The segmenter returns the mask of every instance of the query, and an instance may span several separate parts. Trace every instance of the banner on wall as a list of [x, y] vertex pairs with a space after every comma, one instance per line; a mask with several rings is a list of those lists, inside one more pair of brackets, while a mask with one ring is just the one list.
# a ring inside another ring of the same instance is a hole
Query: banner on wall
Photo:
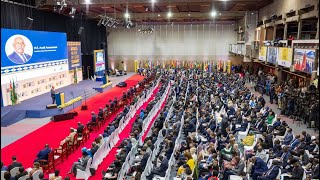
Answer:
[[268, 47], [267, 54], [267, 60], [269, 63], [276, 64], [278, 55], [278, 48], [276, 47]]
[[69, 70], [71, 70], [77, 68], [82, 68], [81, 51], [81, 42], [75, 42], [69, 41], [67, 42], [68, 50], [68, 60]]
[[313, 70], [314, 66], [315, 58], [315, 54], [316, 54], [314, 49], [294, 49], [294, 69], [300, 71], [305, 72], [311, 74]]
[[266, 61], [267, 49], [267, 47], [263, 46], [262, 45], [259, 49], [259, 60]]
[[96, 75], [101, 76], [102, 76], [105, 69], [105, 61], [104, 50], [94, 50], [94, 68]]
[[279, 47], [278, 52], [277, 64], [281, 66], [282, 66], [290, 68], [292, 65], [292, 59], [293, 49], [291, 48]]

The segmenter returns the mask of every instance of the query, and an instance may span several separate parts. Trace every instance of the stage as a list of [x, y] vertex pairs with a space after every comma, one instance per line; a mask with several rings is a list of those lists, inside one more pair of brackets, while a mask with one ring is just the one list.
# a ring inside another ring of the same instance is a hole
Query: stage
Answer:
[[[57, 108], [53, 109], [46, 109], [47, 105], [52, 103], [52, 98], [51, 100], [50, 92], [26, 100], [16, 105], [3, 107], [1, 109], [1, 127], [6, 127], [19, 121], [25, 118], [40, 118], [52, 116], [60, 114], [63, 114], [72, 110], [74, 105], [75, 108], [85, 103], [85, 93], [87, 99], [99, 93], [93, 88], [100, 88], [102, 84], [102, 81], [83, 80], [77, 84], [73, 84], [62, 88], [57, 89], [58, 92], [64, 92], [65, 96], [65, 102], [69, 102], [68, 101], [79, 96], [82, 96], [82, 100], [62, 109], [61, 110]], [[109, 81], [113, 82], [113, 87], [118, 83], [125, 80], [130, 77], [136, 73], [128, 73], [127, 75], [119, 77], [109, 77]], [[71, 92], [73, 92], [74, 96], [71, 95]]]

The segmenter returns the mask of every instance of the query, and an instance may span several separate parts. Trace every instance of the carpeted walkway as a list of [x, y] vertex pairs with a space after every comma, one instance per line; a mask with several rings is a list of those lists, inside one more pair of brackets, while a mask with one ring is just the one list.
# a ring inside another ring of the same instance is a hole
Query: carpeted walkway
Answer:
[[[95, 176], [92, 176], [88, 179], [91, 180], [100, 180], [103, 178], [102, 171], [103, 170], [107, 170], [107, 169], [112, 163], [115, 159], [115, 156], [117, 152], [118, 148], [117, 148], [123, 140], [124, 139], [128, 138], [137, 114], [139, 114], [139, 113], [141, 109], [145, 109], [151, 100], [152, 101], [155, 97], [156, 93], [158, 92], [159, 88], [156, 88], [156, 89], [150, 99], [145, 103], [144, 103], [140, 109], [138, 109], [136, 114], [130, 121], [123, 131], [119, 134], [120, 139], [113, 149], [111, 149], [111, 150], [104, 160], [100, 165], [97, 170]], [[142, 142], [145, 139], [148, 132], [152, 126], [152, 125], [156, 119], [162, 109], [164, 108], [166, 102], [165, 100], [159, 109], [156, 114], [151, 121], [144, 135], [143, 134]], [[167, 95], [166, 99], [166, 101], [168, 97]], [[76, 179], [72, 177], [71, 179]]]
[[[5, 165], [11, 164], [11, 158], [14, 154], [16, 156], [18, 161], [22, 163], [25, 168], [32, 167], [33, 162], [39, 150], [43, 148], [46, 143], [50, 145], [50, 147], [57, 148], [61, 140], [65, 138], [69, 133], [70, 129], [68, 128], [72, 127], [77, 128], [77, 122], [81, 122], [86, 124], [91, 117], [91, 112], [94, 111], [97, 113], [99, 107], [104, 107], [107, 102], [115, 97], [120, 98], [123, 91], [125, 91], [132, 86], [136, 85], [136, 84], [145, 77], [139, 75], [135, 75], [125, 81], [128, 86], [124, 88], [115, 87], [108, 91], [97, 95], [88, 100], [87, 99], [88, 110], [82, 112], [79, 107], [74, 110], [78, 112], [78, 116], [71, 120], [64, 121], [58, 122], [51, 122], [44, 126], [29, 134], [17, 141], [7, 146], [1, 150], [1, 159]], [[92, 133], [89, 140], [85, 143], [91, 143], [96, 136], [97, 138], [97, 134]], [[70, 167], [72, 167], [67, 165], [59, 168], [61, 171]], [[68, 157], [71, 160], [73, 156], [78, 153], [74, 153]], [[63, 164], [67, 163], [66, 160]], [[79, 149], [76, 151], [80, 151], [80, 147]]]

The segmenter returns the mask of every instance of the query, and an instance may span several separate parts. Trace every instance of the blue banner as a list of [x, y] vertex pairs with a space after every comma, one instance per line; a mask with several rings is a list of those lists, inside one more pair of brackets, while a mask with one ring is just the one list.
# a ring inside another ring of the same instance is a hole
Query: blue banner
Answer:
[[[1, 59], [1, 70], [10, 68], [15, 67], [23, 67], [22, 70], [27, 70], [27, 65], [35, 64], [40, 65], [48, 62], [55, 61], [68, 60], [67, 44], [67, 40], [66, 33], [53, 32], [35, 31], [27, 30], [5, 29], [1, 29], [1, 52], [2, 50]], [[6, 71], [1, 71], [1, 74]]]

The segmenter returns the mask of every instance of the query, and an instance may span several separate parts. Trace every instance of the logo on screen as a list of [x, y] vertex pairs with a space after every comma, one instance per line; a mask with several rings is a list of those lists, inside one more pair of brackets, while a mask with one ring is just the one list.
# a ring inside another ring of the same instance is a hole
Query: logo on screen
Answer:
[[16, 64], [24, 64], [28, 62], [31, 58], [33, 53], [33, 47], [31, 41], [26, 37], [22, 35], [17, 34], [10, 37], [7, 41], [5, 45], [5, 51], [7, 56], [10, 60], [12, 62]]

